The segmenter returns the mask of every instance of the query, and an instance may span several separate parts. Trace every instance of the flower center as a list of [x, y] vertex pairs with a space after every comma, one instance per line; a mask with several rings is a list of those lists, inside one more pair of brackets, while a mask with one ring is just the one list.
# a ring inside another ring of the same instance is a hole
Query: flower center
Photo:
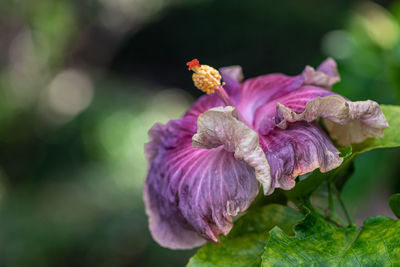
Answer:
[[228, 95], [222, 86], [226, 83], [222, 82], [221, 84], [221, 76], [219, 72], [215, 69], [207, 65], [200, 65], [198, 59], [194, 59], [187, 63], [189, 70], [192, 70], [194, 72], [192, 76], [193, 81], [195, 86], [200, 90], [208, 94], [212, 94], [215, 92], [227, 106], [233, 106], [233, 105]]

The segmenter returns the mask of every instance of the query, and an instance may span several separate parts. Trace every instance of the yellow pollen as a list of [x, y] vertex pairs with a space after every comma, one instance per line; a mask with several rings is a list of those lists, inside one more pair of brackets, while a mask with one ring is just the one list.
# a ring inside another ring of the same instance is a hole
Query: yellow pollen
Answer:
[[197, 64], [199, 65], [194, 66], [190, 69], [194, 71], [192, 78], [195, 86], [200, 90], [208, 94], [210, 94], [214, 93], [217, 88], [221, 85], [221, 76], [219, 72], [215, 69], [209, 66], [205, 65], [201, 65]]

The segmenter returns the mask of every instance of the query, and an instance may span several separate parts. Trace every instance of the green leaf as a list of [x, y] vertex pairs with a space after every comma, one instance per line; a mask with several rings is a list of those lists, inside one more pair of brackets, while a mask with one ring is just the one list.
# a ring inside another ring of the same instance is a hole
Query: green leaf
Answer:
[[400, 193], [398, 193], [393, 195], [392, 195], [389, 200], [389, 205], [393, 212], [396, 216], [396, 217], [400, 218]]
[[400, 147], [400, 135], [399, 131], [400, 127], [400, 106], [385, 105], [381, 105], [382, 110], [389, 124], [389, 128], [385, 129], [383, 138], [372, 138], [368, 139], [362, 143], [353, 145], [353, 152], [359, 154], [373, 149], [380, 148], [385, 148]]
[[294, 210], [288, 207], [276, 204], [271, 204], [251, 211], [236, 221], [233, 229], [227, 237], [223, 237], [220, 244], [213, 244], [209, 243], [202, 247], [189, 261], [188, 266], [192, 267], [197, 266], [260, 266], [261, 260], [261, 255], [263, 254], [265, 245], [268, 239], [268, 233], [273, 227], [277, 225], [285, 232], [289, 234], [293, 234], [293, 226], [302, 218], [300, 214]]
[[382, 216], [373, 217], [366, 220], [362, 228], [352, 225], [346, 228], [338, 227], [325, 221], [321, 218], [312, 214], [308, 214], [300, 224], [295, 227], [295, 236], [288, 236], [280, 229], [276, 227], [270, 231], [270, 238], [266, 246], [264, 254], [262, 256], [262, 266], [396, 266], [400, 264], [400, 221], [396, 221]]

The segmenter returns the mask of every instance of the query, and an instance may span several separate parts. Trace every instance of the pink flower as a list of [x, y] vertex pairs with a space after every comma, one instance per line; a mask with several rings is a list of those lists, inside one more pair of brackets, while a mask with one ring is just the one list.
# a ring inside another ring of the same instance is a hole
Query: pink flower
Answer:
[[308, 65], [301, 74], [293, 77], [282, 74], [270, 74], [254, 78], [241, 82], [243, 75], [239, 66], [223, 68], [219, 71], [225, 84], [223, 87], [217, 70], [193, 60], [188, 66], [195, 71], [193, 78], [196, 86], [209, 94], [202, 97], [179, 119], [170, 121], [165, 125], [157, 124], [149, 131], [150, 142], [146, 144], [145, 150], [149, 163], [148, 173], [144, 190], [144, 197], [151, 232], [154, 238], [160, 245], [175, 249], [187, 249], [202, 245], [205, 241], [218, 242], [218, 234], [227, 235], [232, 227], [232, 217], [247, 209], [257, 194], [261, 183], [265, 195], [271, 194], [276, 187], [288, 190], [295, 186], [295, 178], [318, 168], [324, 173], [339, 166], [342, 162], [339, 153], [326, 134], [319, 126], [316, 120], [321, 118], [331, 137], [341, 145], [349, 145], [355, 142], [360, 142], [370, 137], [381, 137], [388, 124], [378, 104], [372, 101], [352, 102], [330, 91], [331, 86], [340, 80], [334, 60], [329, 58], [315, 70]]

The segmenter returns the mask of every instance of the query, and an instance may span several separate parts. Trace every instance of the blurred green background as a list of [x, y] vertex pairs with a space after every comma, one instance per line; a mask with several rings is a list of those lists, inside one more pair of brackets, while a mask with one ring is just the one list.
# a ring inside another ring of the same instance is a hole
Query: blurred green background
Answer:
[[[307, 64], [316, 66], [329, 55], [338, 61], [342, 82], [335, 86], [335, 90], [353, 100], [373, 99], [383, 104], [400, 104], [400, 2], [392, 1], [304, 0], [300, 1], [156, 0], [1, 0], [0, 6], [0, 266], [183, 266], [195, 251], [173, 251], [159, 247], [150, 237], [142, 199], [142, 188], [146, 171], [143, 146], [147, 139], [147, 131], [155, 123], [179, 117], [200, 94], [193, 87], [185, 63], [195, 57], [208, 64], [217, 67], [236, 64], [242, 65], [246, 78], [275, 71], [293, 75], [299, 73]], [[358, 224], [368, 216], [379, 214], [393, 216], [387, 206], [388, 195], [400, 191], [398, 149], [365, 153], [356, 160], [356, 173], [344, 188], [344, 197]]]

